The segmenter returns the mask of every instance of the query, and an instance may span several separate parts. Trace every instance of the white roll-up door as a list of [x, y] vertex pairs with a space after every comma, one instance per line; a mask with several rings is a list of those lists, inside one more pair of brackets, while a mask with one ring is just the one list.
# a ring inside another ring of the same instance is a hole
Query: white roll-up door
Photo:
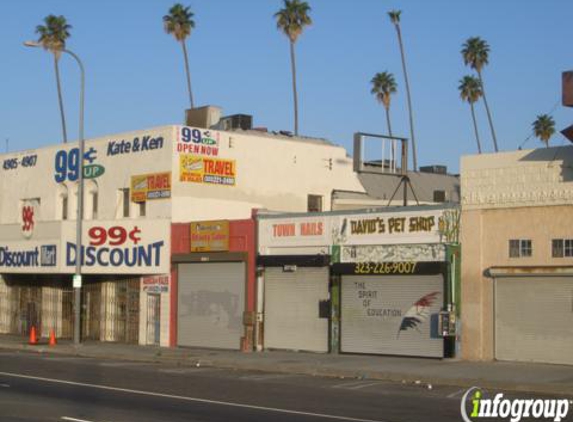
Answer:
[[341, 351], [353, 353], [384, 354], [437, 357], [443, 357], [443, 340], [438, 333], [438, 325], [439, 313], [442, 309], [444, 300], [444, 281], [442, 275], [422, 276], [343, 276], [341, 288]]
[[495, 282], [495, 350], [496, 358], [501, 360], [541, 362], [561, 364], [573, 364], [573, 277], [525, 277], [523, 278], [497, 278]]
[[194, 263], [192, 264], [180, 264], [178, 274], [178, 346], [188, 346], [233, 349], [240, 349], [240, 340], [243, 333], [243, 316], [245, 297], [245, 263]]
[[264, 342], [265, 348], [285, 349], [324, 352], [328, 352], [328, 318], [320, 318], [319, 311], [319, 302], [329, 299], [329, 276], [328, 267], [299, 267], [293, 272], [284, 272], [282, 267], [266, 267], [264, 281], [265, 285], [264, 302], [265, 315], [264, 320]]

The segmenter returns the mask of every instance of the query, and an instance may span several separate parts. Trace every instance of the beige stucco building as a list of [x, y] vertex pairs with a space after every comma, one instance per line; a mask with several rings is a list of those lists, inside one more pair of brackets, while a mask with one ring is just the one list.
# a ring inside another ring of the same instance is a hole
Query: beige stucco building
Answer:
[[463, 246], [462, 281], [462, 357], [471, 360], [487, 360], [491, 359], [573, 364], [573, 224], [573, 146], [568, 146], [463, 157], [461, 161], [461, 193], [462, 205], [461, 242]]

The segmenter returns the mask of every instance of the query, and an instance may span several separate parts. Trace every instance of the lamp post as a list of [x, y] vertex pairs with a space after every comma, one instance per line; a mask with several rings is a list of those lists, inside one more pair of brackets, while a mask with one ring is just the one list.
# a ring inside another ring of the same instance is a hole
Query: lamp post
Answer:
[[[84, 133], [85, 73], [83, 64], [78, 56], [70, 50], [63, 49], [62, 52], [68, 54], [75, 59], [79, 66], [81, 75], [80, 104], [79, 127], [79, 154], [78, 158], [79, 164], [78, 187], [77, 199], [76, 238], [76, 259], [75, 272], [73, 280], [74, 296], [74, 326], [73, 341], [75, 345], [81, 342], [80, 334], [81, 318], [81, 290], [82, 282], [81, 277], [82, 251], [82, 226], [84, 203], [84, 163], [85, 146]], [[23, 43], [27, 47], [39, 48], [42, 44], [32, 41], [27, 41]]]

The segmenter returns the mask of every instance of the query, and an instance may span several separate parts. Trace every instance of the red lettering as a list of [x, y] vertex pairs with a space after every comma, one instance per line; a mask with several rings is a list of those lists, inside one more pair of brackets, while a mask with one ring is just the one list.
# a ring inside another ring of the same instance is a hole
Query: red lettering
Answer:
[[277, 224], [273, 225], [273, 236], [276, 237], [286, 237], [295, 236], [295, 224], [289, 223], [287, 224]]

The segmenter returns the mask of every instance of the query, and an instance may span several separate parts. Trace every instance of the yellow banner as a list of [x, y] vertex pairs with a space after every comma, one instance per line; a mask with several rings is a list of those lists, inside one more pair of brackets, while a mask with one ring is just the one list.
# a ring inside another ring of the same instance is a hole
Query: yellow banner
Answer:
[[215, 184], [231, 186], [234, 186], [236, 182], [236, 164], [235, 160], [228, 160], [216, 158], [199, 156], [187, 154], [180, 154], [180, 181], [185, 182], [189, 182]]
[[148, 200], [171, 198], [171, 172], [164, 172], [162, 173], [157, 173], [131, 176], [131, 202], [144, 202]]

